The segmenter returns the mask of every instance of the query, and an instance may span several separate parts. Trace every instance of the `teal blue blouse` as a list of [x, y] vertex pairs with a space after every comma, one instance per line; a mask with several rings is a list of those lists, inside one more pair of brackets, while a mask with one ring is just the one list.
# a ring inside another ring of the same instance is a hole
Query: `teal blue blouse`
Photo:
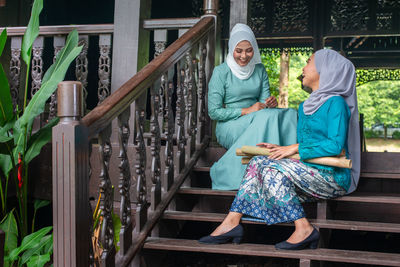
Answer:
[[[333, 156], [339, 155], [344, 148], [348, 157], [347, 140], [348, 125], [351, 113], [349, 108], [344, 99], [340, 96], [333, 96], [326, 101], [313, 115], [304, 115], [302, 102], [299, 107], [299, 117], [297, 131], [300, 158], [304, 160], [318, 157]], [[303, 162], [318, 169], [323, 173], [332, 173], [337, 183], [346, 190], [349, 189], [351, 173], [350, 169], [326, 166]]]
[[253, 74], [248, 79], [242, 80], [237, 78], [231, 71], [227, 64], [224, 63], [216, 67], [215, 67], [209, 83], [208, 102], [208, 112], [211, 119], [218, 121], [226, 121], [237, 118], [241, 116], [242, 108], [247, 108], [258, 102], [265, 102], [265, 99], [270, 96], [268, 76], [263, 65], [261, 64], [256, 64]]

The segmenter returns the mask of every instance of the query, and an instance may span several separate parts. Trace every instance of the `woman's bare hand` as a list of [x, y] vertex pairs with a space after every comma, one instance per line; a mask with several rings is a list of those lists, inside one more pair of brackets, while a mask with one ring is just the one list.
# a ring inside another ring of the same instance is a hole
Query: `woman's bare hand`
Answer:
[[269, 143], [259, 143], [256, 145], [264, 148], [270, 149], [274, 148], [279, 147], [278, 145]]
[[256, 103], [252, 105], [252, 106], [248, 108], [243, 108], [242, 110], [242, 114], [240, 115], [243, 115], [250, 114], [250, 113], [258, 111], [265, 108], [266, 106], [266, 104], [265, 103], [257, 102]]
[[276, 100], [275, 96], [272, 96], [268, 97], [265, 101], [266, 107], [271, 108], [273, 108], [277, 107], [278, 103], [277, 102], [277, 98]]
[[297, 153], [298, 153], [298, 144], [293, 144], [295, 145], [283, 146], [279, 146], [270, 149], [271, 154], [268, 157], [271, 159], [279, 159], [277, 160], [284, 158], [289, 157]]

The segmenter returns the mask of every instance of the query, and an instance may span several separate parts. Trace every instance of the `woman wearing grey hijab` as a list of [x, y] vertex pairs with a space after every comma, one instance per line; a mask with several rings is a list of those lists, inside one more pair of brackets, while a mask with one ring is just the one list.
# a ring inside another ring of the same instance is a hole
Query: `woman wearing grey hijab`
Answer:
[[[306, 65], [303, 69], [303, 85], [313, 89], [310, 97], [299, 106], [299, 118], [297, 128], [298, 144], [283, 146], [267, 143], [261, 143], [257, 145], [269, 148], [272, 153], [269, 157], [263, 156], [253, 157], [248, 166], [229, 213], [222, 223], [208, 236], [201, 238], [198, 242], [215, 244], [231, 242], [240, 243], [243, 233], [243, 229], [239, 222], [245, 214], [248, 220], [256, 220], [271, 224], [290, 222], [294, 221], [295, 231], [288, 239], [275, 245], [277, 249], [297, 250], [307, 248], [316, 248], [319, 240], [319, 233], [307, 220], [301, 203], [338, 197], [355, 190], [357, 185], [360, 167], [360, 144], [359, 139], [357, 102], [355, 86], [355, 72], [353, 64], [348, 60], [333, 50], [324, 49], [318, 51], [310, 57]], [[353, 160], [353, 170], [307, 163], [303, 161], [311, 158], [340, 155], [345, 154]], [[301, 161], [286, 158], [299, 152]]]

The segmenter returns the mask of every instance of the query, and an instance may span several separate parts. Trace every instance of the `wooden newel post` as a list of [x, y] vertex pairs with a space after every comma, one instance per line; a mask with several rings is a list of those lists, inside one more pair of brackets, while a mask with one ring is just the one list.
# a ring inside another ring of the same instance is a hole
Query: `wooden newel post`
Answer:
[[88, 185], [89, 177], [88, 173], [89, 157], [89, 151], [88, 132], [86, 127], [80, 123], [83, 111], [82, 98], [82, 86], [81, 82], [69, 81], [59, 83], [57, 92], [58, 102], [58, 108], [57, 115], [60, 119], [59, 124], [53, 128], [52, 135], [52, 145], [53, 153], [52, 162], [53, 177], [52, 181], [53, 185], [53, 215], [54, 237], [54, 266], [89, 266], [90, 224], [90, 219]]
[[218, 0], [204, 0], [203, 3], [204, 16], [205, 15], [217, 15], [218, 7]]

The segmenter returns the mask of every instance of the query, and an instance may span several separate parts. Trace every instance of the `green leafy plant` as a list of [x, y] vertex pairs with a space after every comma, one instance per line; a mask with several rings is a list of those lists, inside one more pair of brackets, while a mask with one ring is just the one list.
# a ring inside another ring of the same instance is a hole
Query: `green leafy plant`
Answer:
[[395, 130], [392, 134], [392, 138], [395, 139], [400, 139], [400, 131]]
[[[28, 201], [27, 197], [28, 181], [28, 170], [29, 164], [40, 152], [43, 146], [51, 140], [51, 128], [58, 123], [58, 118], [53, 119], [35, 133], [32, 132], [33, 120], [44, 111], [46, 102], [56, 89], [58, 83], [62, 81], [71, 63], [81, 53], [82, 47], [78, 47], [78, 34], [76, 30], [72, 31], [68, 36], [64, 47], [56, 56], [56, 60], [44, 74], [40, 88], [28, 103], [28, 84], [33, 43], [39, 34], [39, 16], [43, 6], [43, 0], [34, 0], [31, 17], [23, 38], [21, 52], [22, 58], [27, 67], [24, 91], [24, 99], [22, 107], [13, 107], [11, 98], [10, 87], [4, 70], [0, 63], [0, 180], [1, 218], [0, 227], [6, 234], [4, 253], [5, 266], [42, 266], [49, 261], [53, 250], [52, 234], [48, 234], [53, 227], [46, 227], [34, 232], [37, 210], [49, 204], [49, 201], [41, 200], [36, 200], [34, 204], [34, 212], [30, 234], [28, 223]], [[7, 206], [9, 179], [14, 180], [18, 206], [11, 209]], [[4, 29], [0, 36], [0, 57], [3, 52], [7, 37], [7, 33]], [[18, 238], [22, 239], [20, 246], [18, 244]]]
[[[23, 39], [21, 51], [22, 58], [25, 63], [27, 68], [24, 92], [24, 100], [22, 110], [17, 107], [15, 112], [12, 104], [9, 84], [5, 72], [0, 64], [0, 172], [5, 181], [0, 183], [1, 210], [4, 217], [8, 212], [7, 205], [8, 183], [11, 175], [17, 188], [18, 209], [16, 213], [21, 238], [24, 238], [28, 233], [27, 199], [28, 177], [28, 166], [32, 159], [36, 157], [40, 152], [43, 146], [51, 140], [51, 128], [58, 123], [57, 117], [51, 121], [44, 127], [40, 129], [36, 132], [32, 134], [32, 127], [34, 119], [41, 114], [44, 110], [46, 102], [56, 89], [58, 83], [62, 81], [72, 61], [78, 56], [81, 51], [82, 47], [78, 47], [78, 34], [76, 30], [72, 31], [68, 36], [64, 48], [57, 54], [55, 62], [46, 72], [43, 77], [41, 87], [28, 103], [28, 78], [30, 66], [33, 42], [39, 34], [39, 16], [43, 6], [43, 0], [35, 0], [32, 9], [31, 17]], [[5, 29], [0, 36], [0, 56], [2, 52], [7, 38]], [[32, 232], [34, 227], [32, 224]]]
[[50, 261], [51, 254], [53, 253], [53, 235], [48, 233], [52, 230], [52, 226], [48, 226], [50, 227], [45, 227], [24, 237], [22, 241], [20, 246], [15, 248], [5, 257], [4, 261], [6, 266], [15, 266], [15, 262], [19, 266], [23, 266], [25, 263], [28, 267], [31, 266], [44, 266], [44, 264]]

